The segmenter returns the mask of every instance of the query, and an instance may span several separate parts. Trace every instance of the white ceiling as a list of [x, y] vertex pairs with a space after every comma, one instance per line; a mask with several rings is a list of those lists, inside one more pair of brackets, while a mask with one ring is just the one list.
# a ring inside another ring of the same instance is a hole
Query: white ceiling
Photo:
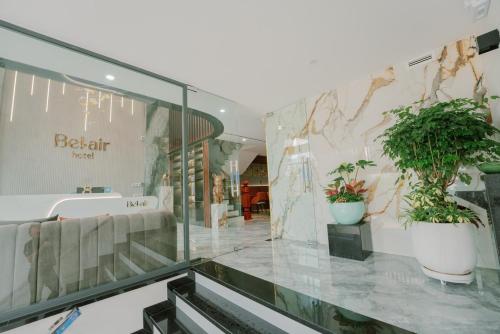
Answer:
[[361, 0], [255, 0], [251, 1], [223, 0], [174, 1], [170, 0], [91, 0], [79, 1], [57, 0], [0, 0], [0, 18], [18, 25], [181, 81], [236, 101], [260, 113], [272, 111], [305, 96], [327, 89], [394, 63], [418, 56], [426, 51], [473, 33], [483, 33], [500, 25], [500, 2], [493, 0], [488, 18], [474, 23], [470, 14], [464, 9], [463, 0], [381, 0], [377, 1]]

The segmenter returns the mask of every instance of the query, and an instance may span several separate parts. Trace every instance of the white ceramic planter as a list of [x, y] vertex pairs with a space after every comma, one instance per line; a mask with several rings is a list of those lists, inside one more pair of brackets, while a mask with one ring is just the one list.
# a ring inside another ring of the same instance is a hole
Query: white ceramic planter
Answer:
[[426, 275], [445, 281], [460, 283], [470, 283], [473, 279], [472, 275], [477, 261], [477, 257], [474, 236], [474, 232], [475, 226], [471, 224], [439, 224], [423, 222], [419, 222], [411, 224], [411, 232], [414, 254]]
[[358, 202], [342, 203], [329, 203], [330, 212], [333, 217], [338, 224], [356, 224], [361, 221], [365, 213], [365, 205], [363, 201]]

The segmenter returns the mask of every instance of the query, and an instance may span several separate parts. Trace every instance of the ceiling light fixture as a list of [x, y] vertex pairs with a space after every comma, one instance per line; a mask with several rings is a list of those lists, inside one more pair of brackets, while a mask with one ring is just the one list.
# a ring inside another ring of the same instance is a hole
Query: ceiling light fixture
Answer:
[[491, 0], [464, 0], [464, 6], [472, 15], [474, 21], [477, 21], [484, 18], [489, 15], [488, 14]]
[[246, 138], [242, 138], [242, 141], [245, 142], [248, 140]]
[[224, 109], [220, 109], [221, 114], [222, 113], [225, 113], [227, 111]]
[[115, 76], [111, 74], [108, 74], [104, 77], [108, 80], [111, 81], [115, 80]]

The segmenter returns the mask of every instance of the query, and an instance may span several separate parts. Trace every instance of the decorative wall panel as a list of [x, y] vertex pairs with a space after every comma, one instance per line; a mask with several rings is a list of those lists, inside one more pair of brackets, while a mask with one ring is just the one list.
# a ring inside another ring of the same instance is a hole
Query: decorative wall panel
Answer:
[[[372, 225], [373, 248], [377, 251], [412, 256], [410, 236], [399, 220], [405, 207], [404, 196], [407, 190], [403, 184], [396, 182], [398, 174], [392, 162], [381, 155], [381, 143], [375, 139], [394, 121], [389, 115], [383, 115], [385, 111], [420, 100], [432, 101], [458, 97], [478, 97], [487, 93], [483, 83], [483, 74], [479, 66], [479, 57], [475, 53], [471, 38], [458, 41], [435, 51], [435, 56], [432, 61], [410, 68], [404, 63], [387, 67], [384, 71], [352, 82], [334, 90], [327, 91], [268, 115], [266, 128], [269, 169], [270, 173], [272, 225], [275, 236], [302, 241], [304, 231], [308, 231], [311, 225], [317, 225], [317, 241], [327, 244], [326, 224], [333, 222], [328, 210], [328, 205], [322, 191], [329, 181], [328, 172], [342, 162], [363, 159], [374, 160], [378, 165], [361, 174], [367, 181], [368, 218]], [[286, 141], [307, 141], [309, 164], [312, 176], [309, 188], [313, 197], [313, 205], [307, 205], [292, 190], [300, 178], [294, 178], [294, 174], [285, 174], [285, 163], [290, 157], [290, 151], [282, 144]], [[492, 237], [489, 226], [477, 232], [480, 249], [480, 264], [492, 267], [498, 267], [494, 254]], [[479, 182], [477, 171], [471, 171], [476, 175], [473, 184], [476, 188], [484, 186]], [[296, 110], [301, 108], [305, 102], [306, 118]], [[301, 210], [301, 219], [290, 214]], [[480, 209], [480, 214], [486, 222], [486, 212]], [[500, 114], [494, 110], [494, 119], [499, 118]]]

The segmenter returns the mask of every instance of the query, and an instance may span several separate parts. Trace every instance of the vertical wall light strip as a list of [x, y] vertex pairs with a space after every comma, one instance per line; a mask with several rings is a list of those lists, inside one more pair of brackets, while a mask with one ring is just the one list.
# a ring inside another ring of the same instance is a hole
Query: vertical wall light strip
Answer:
[[48, 79], [47, 88], [47, 93], [46, 102], [45, 111], [47, 114], [49, 107], [50, 92], [51, 80], [52, 79]]
[[32, 75], [31, 87], [30, 94], [32, 97], [34, 93], [35, 75]]
[[239, 168], [239, 164], [238, 160], [235, 160], [235, 176], [236, 192], [236, 196], [239, 197], [240, 195], [240, 177]]
[[122, 95], [121, 100], [121, 108], [124, 108], [124, 98]]
[[231, 196], [234, 197], [234, 182], [233, 161], [231, 160], [229, 161], [230, 171], [230, 182]]
[[111, 124], [112, 120], [112, 113], [113, 109], [112, 111], [113, 105], [113, 94], [110, 94], [110, 102], [109, 117], [109, 121]]
[[133, 117], [134, 114], [134, 100], [131, 100], [131, 113]]
[[86, 101], [85, 108], [84, 125], [84, 130], [86, 133], [87, 129], [88, 113], [89, 94], [89, 91], [87, 91], [86, 94]]
[[66, 84], [67, 83], [63, 82], [62, 87], [62, 95], [65, 95]]
[[102, 94], [100, 90], [98, 93], [98, 109], [102, 108], [101, 107], [101, 98]]
[[16, 90], [17, 82], [18, 71], [15, 71], [14, 78], [14, 82], [13, 89], [11, 106], [10, 115], [10, 122], [14, 121], [13, 120], [14, 111], [15, 103]]

